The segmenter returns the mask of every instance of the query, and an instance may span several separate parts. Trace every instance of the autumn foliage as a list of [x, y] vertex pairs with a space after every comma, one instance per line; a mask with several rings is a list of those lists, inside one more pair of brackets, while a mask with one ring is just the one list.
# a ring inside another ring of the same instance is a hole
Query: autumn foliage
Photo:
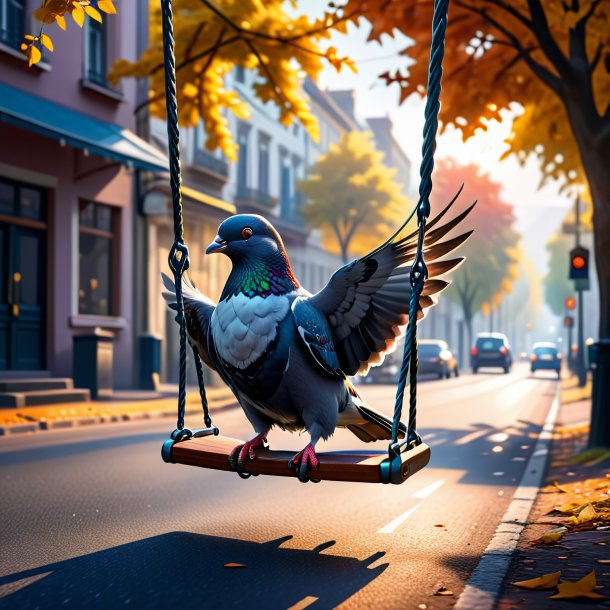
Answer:
[[518, 277], [519, 258], [518, 235], [513, 228], [514, 218], [512, 206], [503, 199], [500, 184], [493, 181], [474, 164], [462, 165], [453, 160], [442, 160], [436, 165], [432, 198], [432, 207], [439, 207], [452, 198], [462, 181], [465, 185], [459, 201], [478, 202], [469, 219], [475, 234], [464, 246], [463, 251], [467, 258], [466, 264], [457, 270], [447, 295], [461, 305], [469, 334], [473, 316], [480, 311], [487, 313], [497, 308], [507, 294], [511, 292]]
[[43, 23], [37, 36], [30, 34], [26, 35], [20, 49], [27, 55], [30, 67], [42, 60], [42, 46], [52, 53], [54, 49], [51, 37], [43, 31], [45, 26], [55, 24], [62, 30], [66, 30], [66, 15], [70, 16], [79, 27], [83, 28], [86, 16], [102, 23], [102, 13], [115, 14], [116, 10], [113, 0], [97, 0], [97, 8], [91, 4], [91, 0], [45, 0], [42, 4], [33, 14], [34, 18]]
[[388, 168], [383, 162], [383, 154], [376, 150], [370, 132], [351, 132], [343, 135], [338, 143], [330, 146], [327, 154], [321, 156], [311, 169], [309, 177], [299, 184], [299, 190], [306, 196], [306, 202], [301, 210], [302, 216], [311, 228], [321, 228], [326, 247], [341, 254], [346, 263], [350, 255], [362, 255], [390, 236], [394, 227], [407, 217], [412, 207], [402, 193], [402, 186], [396, 179], [396, 170]]

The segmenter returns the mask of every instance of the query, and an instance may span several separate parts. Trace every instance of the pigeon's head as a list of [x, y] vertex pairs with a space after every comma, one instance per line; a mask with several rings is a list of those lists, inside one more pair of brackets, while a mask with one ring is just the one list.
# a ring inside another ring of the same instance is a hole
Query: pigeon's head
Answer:
[[275, 258], [279, 255], [286, 255], [280, 235], [271, 224], [261, 216], [253, 214], [242, 214], [229, 217], [220, 224], [217, 235], [214, 240], [206, 249], [206, 254], [223, 252], [235, 262], [241, 259], [268, 259]]

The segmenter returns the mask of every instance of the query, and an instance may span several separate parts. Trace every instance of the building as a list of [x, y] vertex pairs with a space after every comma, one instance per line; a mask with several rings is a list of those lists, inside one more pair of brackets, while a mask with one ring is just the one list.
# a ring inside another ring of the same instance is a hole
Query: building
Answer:
[[167, 158], [136, 135], [136, 120], [134, 114], [138, 93], [135, 81], [125, 81], [116, 89], [105, 78], [109, 66], [118, 58], [134, 59], [141, 47], [142, 2], [123, 3], [118, 15], [105, 19], [103, 25], [87, 18], [85, 28], [72, 27], [55, 35], [55, 53], [45, 53], [42, 63], [30, 68], [18, 48], [24, 34], [30, 30], [32, 12], [40, 3], [34, 0], [0, 0], [0, 142], [0, 246], [2, 253], [0, 268], [0, 373], [2, 377], [73, 376], [73, 337], [101, 327], [114, 338], [114, 387], [131, 387], [135, 378], [134, 267], [136, 253], [133, 245], [139, 174], [166, 172]]

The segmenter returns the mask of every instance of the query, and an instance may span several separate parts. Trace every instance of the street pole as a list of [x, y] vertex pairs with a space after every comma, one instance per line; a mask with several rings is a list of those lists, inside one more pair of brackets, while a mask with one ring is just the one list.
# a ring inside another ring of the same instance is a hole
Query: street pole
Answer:
[[[583, 311], [584, 307], [584, 300], [581, 280], [576, 280], [577, 293], [578, 297], [578, 317], [577, 340], [577, 359], [576, 366], [578, 378], [578, 386], [583, 388], [586, 384], [586, 377], [587, 377], [584, 359], [584, 335], [583, 331], [584, 319]], [[575, 224], [576, 230], [576, 247], [580, 246], [580, 196], [576, 197], [576, 220]]]

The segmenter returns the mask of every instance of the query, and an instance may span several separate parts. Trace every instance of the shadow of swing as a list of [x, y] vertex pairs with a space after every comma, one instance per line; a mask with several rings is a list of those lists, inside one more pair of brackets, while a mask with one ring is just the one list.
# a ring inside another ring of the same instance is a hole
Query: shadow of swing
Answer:
[[[13, 574], [0, 578], [0, 605], [3, 609], [56, 608], [165, 608], [170, 605], [182, 608], [213, 608], [286, 609], [307, 598], [319, 598], [309, 607], [332, 608], [345, 601], [380, 575], [388, 567], [387, 563], [369, 568], [386, 553], [379, 552], [362, 561], [355, 558], [321, 554], [336, 542], [329, 541], [311, 550], [282, 548], [281, 544], [293, 538], [288, 536], [265, 543], [260, 543], [182, 532], [172, 532]], [[245, 568], [226, 568], [227, 563], [245, 564]]]

